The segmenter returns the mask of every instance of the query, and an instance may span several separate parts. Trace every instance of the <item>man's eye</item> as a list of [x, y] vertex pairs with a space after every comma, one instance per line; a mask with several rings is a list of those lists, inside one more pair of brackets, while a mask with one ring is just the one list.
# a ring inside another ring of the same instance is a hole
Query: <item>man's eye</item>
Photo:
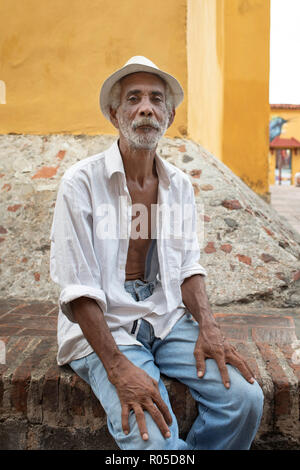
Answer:
[[137, 97], [133, 96], [131, 97], [129, 97], [129, 101], [134, 102], [137, 100]]

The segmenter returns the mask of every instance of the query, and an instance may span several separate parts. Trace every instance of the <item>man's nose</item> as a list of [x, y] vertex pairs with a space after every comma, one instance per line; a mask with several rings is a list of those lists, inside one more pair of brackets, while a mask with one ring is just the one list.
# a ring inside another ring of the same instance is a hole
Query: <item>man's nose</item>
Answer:
[[151, 102], [148, 98], [144, 98], [141, 102], [140, 105], [139, 110], [138, 112], [140, 116], [146, 117], [150, 117], [154, 114], [153, 113]]

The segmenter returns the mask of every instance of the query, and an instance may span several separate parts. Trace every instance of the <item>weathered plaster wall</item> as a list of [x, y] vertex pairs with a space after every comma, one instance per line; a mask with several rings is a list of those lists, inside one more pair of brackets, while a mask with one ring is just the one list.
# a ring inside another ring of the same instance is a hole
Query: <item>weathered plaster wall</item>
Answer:
[[188, 79], [188, 125], [189, 135], [217, 157], [222, 160], [223, 105], [224, 71], [224, 6], [222, 1], [216, 0], [204, 0], [200, 1], [188, 0], [187, 19], [188, 23], [187, 32]]
[[268, 198], [268, 133], [269, 111], [269, 42], [270, 26], [269, 22], [270, 8], [269, 0], [204, 0], [200, 1], [188, 0], [188, 11], [187, 43], [188, 49], [188, 124], [189, 136], [211, 152], [225, 164], [257, 193]]
[[247, 184], [259, 194], [264, 195], [268, 194], [268, 184], [269, 112], [269, 54], [270, 20], [270, 0], [232, 0], [228, 2], [225, 0], [224, 28], [225, 32], [224, 103], [223, 149], [222, 161]]
[[[187, 86], [186, 42], [186, 0], [153, 0], [150, 4], [136, 0], [63, 0], [25, 0], [11, 0], [7, 2], [0, 2], [1, 27], [0, 32], [0, 79], [6, 83], [6, 106], [0, 106], [0, 133], [48, 134], [53, 133], [86, 134], [113, 134], [115, 129], [106, 120], [99, 111], [98, 100], [100, 86], [106, 77], [124, 64], [131, 56], [144, 55], [179, 79], [185, 90]], [[170, 136], [186, 134], [186, 111], [187, 101], [178, 110], [175, 122], [169, 132]]]

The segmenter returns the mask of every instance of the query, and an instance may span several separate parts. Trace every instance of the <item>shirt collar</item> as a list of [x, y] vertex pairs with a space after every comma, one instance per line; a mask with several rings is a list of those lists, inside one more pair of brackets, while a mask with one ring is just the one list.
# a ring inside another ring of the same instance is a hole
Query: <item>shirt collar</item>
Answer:
[[[113, 174], [117, 172], [121, 173], [125, 176], [125, 171], [121, 154], [119, 148], [118, 144], [118, 140], [116, 140], [109, 149], [105, 151], [105, 160], [106, 176], [110, 179]], [[167, 187], [171, 184], [171, 179], [176, 173], [176, 169], [173, 170], [156, 152], [155, 156], [156, 168], [158, 174], [159, 180], [163, 182]]]

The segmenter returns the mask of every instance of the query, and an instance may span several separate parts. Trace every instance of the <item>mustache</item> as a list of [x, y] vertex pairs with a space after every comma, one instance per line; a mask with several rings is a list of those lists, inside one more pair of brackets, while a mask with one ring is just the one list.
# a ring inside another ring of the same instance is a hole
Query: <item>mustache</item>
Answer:
[[144, 118], [137, 119], [132, 122], [132, 127], [135, 131], [138, 127], [143, 126], [148, 126], [152, 127], [157, 130], [161, 129], [160, 128], [160, 126], [156, 120], [152, 118], [148, 118], [144, 117]]

